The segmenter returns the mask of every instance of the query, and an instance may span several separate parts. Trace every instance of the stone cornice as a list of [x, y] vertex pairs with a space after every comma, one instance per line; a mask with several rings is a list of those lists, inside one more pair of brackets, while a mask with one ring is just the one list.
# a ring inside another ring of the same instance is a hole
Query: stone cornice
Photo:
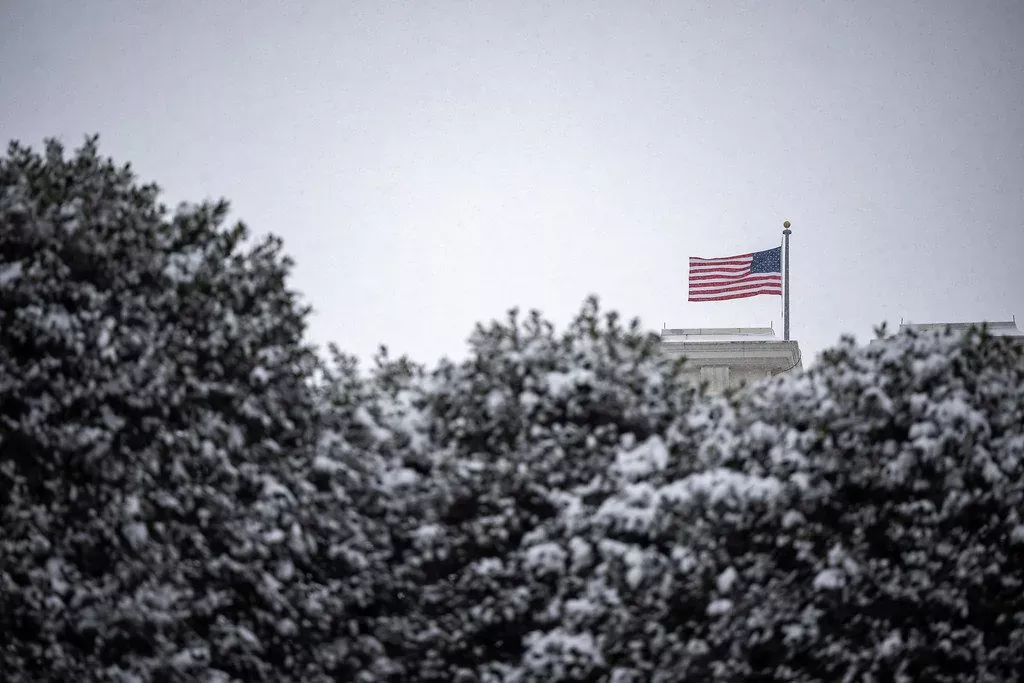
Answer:
[[798, 343], [794, 341], [752, 341], [710, 341], [706, 342], [684, 341], [662, 341], [661, 346], [663, 351], [672, 355], [683, 355], [699, 366], [724, 366], [756, 368], [768, 368], [780, 371], [802, 367]]

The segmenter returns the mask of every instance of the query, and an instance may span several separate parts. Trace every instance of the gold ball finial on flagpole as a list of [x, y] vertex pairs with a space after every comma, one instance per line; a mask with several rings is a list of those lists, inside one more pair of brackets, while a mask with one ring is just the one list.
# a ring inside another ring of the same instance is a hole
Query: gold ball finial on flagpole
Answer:
[[787, 219], [785, 222], [784, 220], [783, 227], [786, 229], [790, 229], [790, 223]]

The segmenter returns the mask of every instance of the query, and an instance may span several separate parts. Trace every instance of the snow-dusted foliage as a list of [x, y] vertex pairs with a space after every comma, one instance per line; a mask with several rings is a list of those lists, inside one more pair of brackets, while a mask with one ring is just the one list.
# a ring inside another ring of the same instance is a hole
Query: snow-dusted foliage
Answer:
[[1016, 680], [1024, 661], [1024, 482], [1024, 357], [1018, 342], [985, 334], [904, 336], [862, 349], [846, 339], [807, 374], [776, 379], [730, 399], [696, 396], [654, 352], [653, 341], [602, 322], [592, 301], [563, 336], [535, 316], [477, 330], [470, 359], [408, 380], [401, 419], [374, 425], [401, 434], [403, 443], [384, 464], [393, 499], [388, 526], [395, 551], [389, 566], [399, 600], [373, 618], [396, 680], [441, 681], [912, 680]]
[[156, 203], [158, 191], [100, 157], [92, 140], [69, 160], [55, 143], [41, 156], [15, 145], [0, 165], [0, 669], [3, 680], [472, 682], [645, 681], [1015, 681], [1024, 667], [1024, 354], [1019, 341], [985, 334], [907, 334], [864, 348], [844, 339], [809, 371], [723, 398], [703, 397], [657, 349], [658, 340], [588, 302], [563, 333], [535, 313], [477, 327], [467, 360], [427, 369], [382, 352], [366, 374], [334, 347], [325, 363], [301, 342], [306, 311], [285, 284], [289, 266], [274, 239], [245, 250], [243, 228], [222, 229], [226, 204], [184, 206], [172, 215]]
[[381, 616], [397, 660], [410, 680], [548, 680], [600, 672], [605, 666], [596, 649], [599, 635], [565, 621], [562, 603], [571, 597], [572, 574], [591, 565], [595, 551], [586, 540], [579, 546], [570, 542], [591, 523], [584, 512], [610, 493], [615, 482], [607, 476], [629, 451], [648, 449], [657, 464], [670, 456], [661, 441], [679, 414], [686, 413], [696, 394], [657, 352], [657, 337], [641, 333], [636, 322], [624, 329], [614, 315], [601, 316], [596, 301], [589, 301], [565, 334], [558, 334], [535, 312], [522, 321], [514, 311], [507, 322], [478, 328], [470, 340], [471, 358], [460, 364], [447, 364], [410, 382], [408, 403], [416, 409], [401, 422], [417, 436], [389, 466], [396, 506], [390, 528], [396, 548], [392, 568], [396, 589], [404, 598], [395, 613]]
[[781, 482], [780, 495], [754, 515], [699, 517], [714, 524], [715, 572], [728, 563], [738, 572], [727, 595], [735, 607], [712, 624], [703, 639], [716, 663], [710, 669], [728, 677], [810, 677], [826, 680], [1020, 680], [1024, 667], [1024, 547], [1021, 538], [1024, 509], [1024, 357], [1020, 342], [973, 331], [967, 334], [909, 334], [868, 348], [856, 348], [850, 339], [825, 354], [816, 369], [797, 377], [769, 383], [737, 402], [730, 446], [717, 456], [724, 466]]
[[92, 139], [69, 159], [55, 141], [40, 155], [14, 144], [0, 164], [0, 405], [0, 671], [4, 680], [277, 680], [277, 672], [323, 667], [325, 636], [345, 651], [350, 639], [338, 632], [349, 600], [319, 600], [360, 563], [337, 563], [332, 552], [360, 552], [358, 533], [348, 531], [343, 513], [328, 523], [315, 514], [320, 507], [336, 512], [345, 502], [323, 500], [345, 473], [317, 471], [327, 490], [313, 489], [304, 472], [315, 470], [316, 414], [311, 378], [317, 357], [302, 344], [305, 310], [283, 283], [290, 265], [273, 238], [243, 250], [244, 227], [222, 228], [226, 203], [183, 206], [172, 215], [157, 203], [157, 187], [138, 184], [130, 171], [100, 157]]

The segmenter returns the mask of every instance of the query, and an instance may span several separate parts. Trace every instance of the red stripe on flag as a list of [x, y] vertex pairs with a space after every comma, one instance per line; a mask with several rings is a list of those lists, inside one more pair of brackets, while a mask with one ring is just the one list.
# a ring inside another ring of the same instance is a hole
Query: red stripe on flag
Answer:
[[[724, 283], [755, 282], [765, 280], [778, 280], [780, 276], [776, 274], [750, 274], [739, 277], [728, 275], [692, 275], [688, 278], [690, 283], [712, 280], [720, 280]], [[704, 286], [709, 283], [705, 283]]]
[[746, 260], [728, 261], [691, 261], [689, 264], [690, 269], [701, 268], [729, 268], [744, 267], [749, 268], [753, 262], [750, 258]]
[[743, 284], [727, 287], [707, 287], [691, 288], [691, 292], [700, 293], [716, 294], [721, 293], [749, 289], [761, 286], [769, 286], [777, 284], [781, 289], [781, 280], [773, 283], [766, 282], [762, 285], [758, 283]]
[[782, 295], [782, 291], [779, 287], [778, 289], [760, 289], [755, 291], [751, 291], [722, 296], [714, 296], [708, 297], [691, 295], [688, 300], [693, 302], [714, 301], [720, 301], [750, 297], [764, 294], [771, 295]]
[[727, 268], [721, 267], [701, 268], [691, 267], [689, 271], [691, 275], [722, 273], [731, 276], [738, 276], [750, 273], [750, 265], [740, 268]]

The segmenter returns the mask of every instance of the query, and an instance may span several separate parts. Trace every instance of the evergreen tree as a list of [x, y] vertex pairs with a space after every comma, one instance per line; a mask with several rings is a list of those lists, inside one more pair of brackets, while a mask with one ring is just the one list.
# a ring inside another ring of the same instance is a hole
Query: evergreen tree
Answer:
[[93, 138], [68, 159], [55, 141], [40, 155], [15, 143], [0, 164], [0, 667], [4, 680], [472, 682], [834, 680], [1016, 681], [1024, 670], [1024, 355], [1021, 343], [985, 332], [903, 334], [862, 347], [845, 338], [810, 370], [713, 399], [683, 381], [679, 365], [658, 355], [658, 339], [588, 301], [563, 333], [535, 312], [476, 327], [466, 360], [425, 368], [381, 349], [368, 372], [333, 346], [325, 363], [302, 341], [307, 310], [285, 283], [291, 266], [274, 237], [248, 247], [245, 226], [226, 227], [226, 202], [164, 209], [157, 189], [100, 156]]
[[266, 579], [290, 573], [287, 564], [304, 546], [301, 530], [281, 524], [296, 501], [281, 483], [292, 455], [311, 451], [315, 439], [309, 378], [317, 360], [302, 341], [306, 310], [284, 283], [291, 263], [280, 255], [280, 241], [271, 237], [245, 250], [245, 226], [222, 227], [229, 208], [225, 202], [180, 207], [173, 215], [158, 203], [158, 187], [138, 183], [131, 171], [99, 156], [95, 137], [68, 159], [57, 142], [48, 142], [43, 156], [14, 143], [0, 165], [0, 514], [3, 529], [0, 559], [0, 631], [6, 634], [0, 664], [8, 680], [156, 677], [192, 680], [215, 660], [225, 673], [251, 681], [267, 677], [295, 655], [294, 617], [281, 595], [285, 588]]

